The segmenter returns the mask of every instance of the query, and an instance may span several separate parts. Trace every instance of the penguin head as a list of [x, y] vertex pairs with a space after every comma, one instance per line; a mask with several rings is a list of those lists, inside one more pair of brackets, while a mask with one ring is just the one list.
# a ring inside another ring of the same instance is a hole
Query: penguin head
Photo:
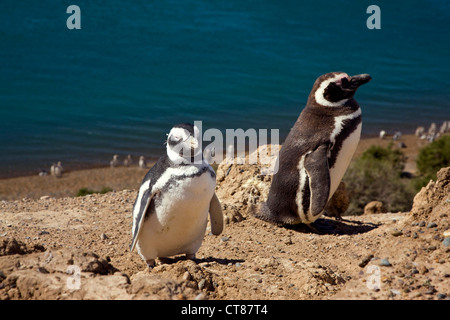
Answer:
[[183, 123], [174, 126], [169, 133], [167, 139], [167, 154], [172, 162], [176, 164], [193, 164], [195, 158], [201, 155], [201, 146], [199, 140], [200, 135], [199, 130], [196, 126], [188, 123]]
[[366, 74], [351, 76], [343, 72], [332, 72], [320, 76], [316, 81], [311, 92], [308, 102], [308, 104], [314, 100], [318, 105], [328, 107], [337, 107], [345, 105], [348, 100], [352, 99], [357, 89], [362, 85], [370, 81], [371, 79], [370, 75]]

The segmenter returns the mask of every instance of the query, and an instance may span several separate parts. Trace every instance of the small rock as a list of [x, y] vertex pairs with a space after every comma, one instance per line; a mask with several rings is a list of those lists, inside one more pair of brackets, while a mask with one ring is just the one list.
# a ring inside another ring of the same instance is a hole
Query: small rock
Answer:
[[446, 297], [446, 295], [442, 293], [438, 293], [437, 296], [438, 299], [441, 300], [445, 299]]
[[425, 221], [421, 221], [419, 224], [419, 227], [424, 227], [426, 225]]
[[394, 295], [401, 295], [401, 291], [396, 289], [390, 289], [391, 293]]
[[379, 266], [392, 266], [392, 265], [387, 258], [382, 258], [384, 259], [381, 259], [379, 264], [381, 265]]
[[428, 290], [425, 292], [425, 294], [432, 295], [436, 293], [437, 292], [434, 286], [429, 286]]
[[191, 275], [190, 275], [189, 271], [186, 271], [183, 276], [183, 280], [185, 281], [189, 281], [191, 279]]
[[418, 272], [419, 270], [420, 274], [424, 274], [428, 272], [429, 271], [427, 267], [423, 266], [420, 266]]
[[195, 300], [205, 300], [205, 294], [202, 292], [198, 294], [195, 298]]
[[373, 214], [386, 213], [387, 211], [384, 207], [383, 203], [380, 201], [370, 201], [364, 208], [364, 214]]
[[47, 231], [43, 230], [39, 232], [38, 235], [46, 235], [51, 234]]
[[444, 230], [443, 236], [446, 237], [450, 237], [450, 229], [449, 229], [445, 231]]
[[46, 195], [42, 196], [41, 195], [40, 200], [46, 200], [50, 198], [50, 196]]
[[359, 263], [359, 267], [364, 268], [371, 260], [374, 256], [374, 254], [373, 256], [372, 254], [367, 256]]
[[442, 242], [445, 247], [446, 247], [450, 246], [450, 237], [448, 237], [444, 239], [443, 242]]
[[205, 287], [206, 281], [205, 279], [201, 279], [198, 283], [198, 289], [201, 290]]
[[427, 228], [432, 228], [437, 227], [437, 224], [434, 222], [430, 222], [427, 226]]
[[392, 230], [391, 231], [391, 235], [395, 236], [395, 237], [399, 236], [403, 234], [402, 231], [399, 230], [395, 228]]
[[221, 238], [222, 243], [223, 242], [224, 242], [228, 241], [230, 237], [224, 236]]
[[108, 236], [104, 233], [103, 233], [100, 235], [100, 239], [103, 240], [109, 239], [108, 238]]
[[39, 273], [45, 274], [49, 274], [49, 272], [46, 268], [42, 267], [38, 267], [37, 270]]

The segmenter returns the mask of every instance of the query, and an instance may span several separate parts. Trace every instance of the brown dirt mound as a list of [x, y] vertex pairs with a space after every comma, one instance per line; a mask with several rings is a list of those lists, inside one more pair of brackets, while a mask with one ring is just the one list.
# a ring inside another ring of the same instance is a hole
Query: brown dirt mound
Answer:
[[391, 213], [367, 215], [336, 220], [324, 217], [315, 223], [316, 231], [303, 226], [292, 228], [281, 228], [246, 215], [248, 203], [257, 203], [265, 199], [270, 183], [270, 176], [261, 175], [261, 168], [254, 166], [221, 164], [218, 169], [218, 181], [217, 194], [228, 217], [224, 232], [219, 236], [211, 236], [208, 230], [194, 262], [179, 256], [163, 260], [152, 271], [148, 271], [145, 264], [135, 252], [130, 252], [132, 209], [137, 190], [127, 190], [74, 198], [45, 198], [37, 200], [0, 201], [0, 299], [333, 299], [447, 299], [450, 295], [450, 274], [448, 263], [450, 248], [445, 239], [448, 228], [448, 169], [439, 173], [437, 181], [422, 190], [417, 197], [412, 213]]
[[421, 191], [415, 196], [412, 209], [411, 210], [411, 219], [415, 221], [430, 221], [439, 220], [443, 217], [447, 217], [448, 222], [448, 214], [450, 214], [450, 167], [446, 168], [443, 168], [437, 172], [437, 181], [430, 181], [426, 187], [423, 187]]

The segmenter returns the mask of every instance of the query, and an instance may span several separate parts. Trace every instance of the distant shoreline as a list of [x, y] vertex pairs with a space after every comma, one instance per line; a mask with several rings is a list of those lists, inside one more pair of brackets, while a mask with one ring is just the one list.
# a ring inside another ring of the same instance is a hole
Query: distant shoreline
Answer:
[[[26, 167], [12, 168], [0, 168], [0, 180], [13, 178], [33, 176], [37, 176], [41, 170], [45, 170], [50, 175], [50, 167], [52, 161], [48, 161], [47, 167], [40, 165], [32, 166], [25, 168]], [[90, 162], [74, 161], [73, 162], [63, 161], [62, 165], [63, 165], [65, 171], [68, 172], [93, 169], [105, 168], [109, 167], [109, 159], [107, 162], [103, 159], [99, 159]], [[379, 136], [376, 134], [363, 134], [360, 140], [376, 138]], [[151, 163], [156, 161], [160, 155], [153, 155], [146, 158], [147, 162]], [[134, 159], [133, 166], [137, 166], [138, 159], [138, 155], [133, 155]], [[126, 155], [118, 153], [120, 156], [120, 163], [123, 163], [124, 156]], [[165, 152], [162, 149], [161, 152]]]

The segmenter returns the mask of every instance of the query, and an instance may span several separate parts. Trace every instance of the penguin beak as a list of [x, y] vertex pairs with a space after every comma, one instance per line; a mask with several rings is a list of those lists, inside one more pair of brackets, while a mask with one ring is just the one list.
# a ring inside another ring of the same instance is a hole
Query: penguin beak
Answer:
[[350, 89], [356, 90], [358, 88], [362, 85], [370, 81], [371, 80], [371, 76], [368, 74], [358, 74], [360, 75], [355, 75], [351, 77], [350, 76], [350, 80], [348, 84]]

